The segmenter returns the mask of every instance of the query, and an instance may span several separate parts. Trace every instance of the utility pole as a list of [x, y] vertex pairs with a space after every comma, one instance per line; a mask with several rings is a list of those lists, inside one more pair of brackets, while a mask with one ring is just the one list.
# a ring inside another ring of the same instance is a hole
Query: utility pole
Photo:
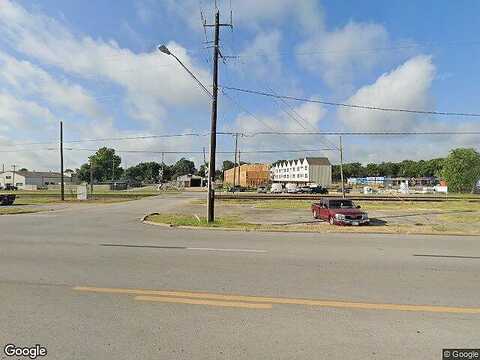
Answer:
[[93, 163], [91, 159], [90, 160], [90, 194], [92, 198], [93, 196]]
[[61, 182], [61, 201], [65, 201], [65, 196], [64, 177], [64, 163], [63, 144], [63, 121], [60, 121], [60, 162]]
[[217, 101], [218, 97], [218, 69], [219, 47], [219, 32], [220, 24], [219, 20], [220, 16], [218, 8], [216, 9], [215, 14], [213, 60], [213, 89], [211, 121], [210, 146], [210, 152], [208, 180], [208, 192], [207, 205], [208, 209], [207, 220], [209, 223], [214, 222], [214, 209], [215, 193], [214, 184], [215, 172], [216, 150], [216, 138], [217, 116], [218, 105]]
[[238, 150], [238, 166], [239, 164], [238, 169], [238, 183], [240, 187], [241, 185], [241, 163], [240, 159], [241, 153], [240, 155], [240, 150]]
[[12, 181], [12, 185], [14, 188], [15, 184], [15, 176], [16, 166], [18, 165], [14, 164], [12, 166], [13, 172]]
[[163, 183], [164, 179], [164, 170], [165, 172], [164, 165], [164, 152], [162, 152], [162, 160], [161, 175], [161, 183]]
[[339, 137], [340, 146], [339, 151], [340, 149], [340, 167], [341, 179], [341, 183], [342, 197], [345, 198], [345, 190], [344, 183], [343, 164], [343, 151], [342, 136]]
[[234, 169], [233, 176], [233, 187], [235, 187], [236, 183], [236, 176], [237, 168], [236, 170], [237, 165], [237, 161], [238, 143], [238, 133], [236, 133], [235, 136], [235, 143], [234, 160], [234, 166], [233, 171]]

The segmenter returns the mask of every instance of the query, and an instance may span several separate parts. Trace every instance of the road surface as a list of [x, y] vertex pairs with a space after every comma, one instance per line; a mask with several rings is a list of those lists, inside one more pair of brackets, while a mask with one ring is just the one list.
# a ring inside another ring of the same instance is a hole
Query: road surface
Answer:
[[138, 201], [95, 206], [85, 205], [53, 212], [0, 217], [0, 346], [11, 343], [20, 346], [40, 344], [48, 349], [47, 359], [429, 359], [441, 359], [441, 349], [455, 347], [480, 348], [480, 238], [474, 237], [379, 235], [264, 233], [169, 229], [140, 223], [139, 219], [150, 211], [171, 211], [194, 195], [186, 195], [149, 198]]

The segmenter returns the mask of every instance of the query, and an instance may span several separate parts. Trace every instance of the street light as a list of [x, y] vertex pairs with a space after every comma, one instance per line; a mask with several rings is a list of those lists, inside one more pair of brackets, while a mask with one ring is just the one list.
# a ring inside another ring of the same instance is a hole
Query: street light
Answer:
[[208, 95], [212, 102], [211, 124], [210, 141], [210, 157], [208, 173], [208, 184], [207, 207], [207, 221], [210, 223], [214, 221], [214, 208], [215, 192], [214, 188], [215, 170], [216, 146], [216, 133], [217, 111], [218, 81], [218, 58], [219, 54], [218, 47], [218, 40], [219, 14], [217, 10], [216, 19], [215, 46], [214, 51], [213, 85], [213, 93], [209, 91], [195, 75], [183, 64], [181, 60], [164, 45], [158, 46], [158, 50], [166, 55], [173, 56], [176, 60]]
[[158, 48], [159, 51], [167, 55], [174, 57], [176, 60], [198, 84], [210, 98], [214, 98], [213, 97], [212, 93], [208, 90], [206, 86], [204, 86], [200, 80], [185, 66], [181, 60], [164, 45], [159, 45]]

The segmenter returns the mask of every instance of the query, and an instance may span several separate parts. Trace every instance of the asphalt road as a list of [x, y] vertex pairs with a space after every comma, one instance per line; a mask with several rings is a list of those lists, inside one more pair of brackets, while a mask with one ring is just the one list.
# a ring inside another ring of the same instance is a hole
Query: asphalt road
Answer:
[[9, 343], [25, 346], [39, 344], [47, 346], [47, 359], [397, 359], [441, 359], [441, 348], [463, 347], [480, 348], [480, 239], [476, 237], [270, 233], [180, 230], [141, 224], [139, 218], [150, 211], [174, 211], [179, 204], [190, 201], [188, 194], [165, 198], [150, 198], [132, 202], [95, 206], [85, 205], [48, 213], [0, 216], [0, 346]]

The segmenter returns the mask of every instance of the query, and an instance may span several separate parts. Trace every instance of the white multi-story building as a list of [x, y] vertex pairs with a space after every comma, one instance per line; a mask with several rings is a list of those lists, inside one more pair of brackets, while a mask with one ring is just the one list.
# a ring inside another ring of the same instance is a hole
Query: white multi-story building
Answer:
[[327, 187], [332, 184], [332, 167], [330, 161], [325, 157], [306, 157], [302, 159], [290, 160], [278, 163], [272, 166], [271, 167], [271, 178], [273, 182], [307, 184], [315, 184]]

